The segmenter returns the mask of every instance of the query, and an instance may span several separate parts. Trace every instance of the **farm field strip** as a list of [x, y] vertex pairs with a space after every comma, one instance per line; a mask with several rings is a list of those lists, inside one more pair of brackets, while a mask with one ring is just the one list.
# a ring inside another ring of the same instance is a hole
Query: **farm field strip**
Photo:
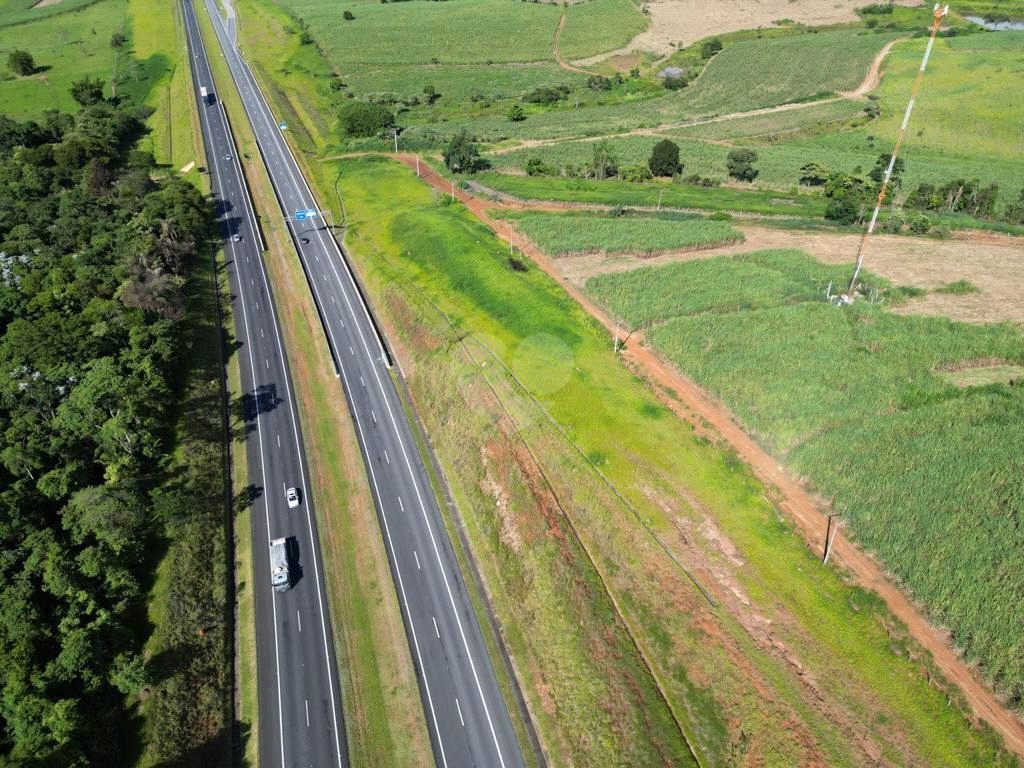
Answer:
[[692, 219], [684, 221], [633, 216], [615, 219], [604, 216], [571, 214], [553, 215], [535, 214], [515, 218], [517, 227], [545, 251], [557, 256], [592, 252], [647, 254], [668, 250], [709, 248], [742, 240], [742, 235], [726, 222]]

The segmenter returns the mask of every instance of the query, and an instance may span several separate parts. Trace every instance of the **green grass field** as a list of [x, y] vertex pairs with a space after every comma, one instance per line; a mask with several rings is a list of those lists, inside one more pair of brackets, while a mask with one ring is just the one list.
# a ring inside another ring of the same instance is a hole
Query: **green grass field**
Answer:
[[[734, 460], [694, 437], [629, 371], [616, 363], [606, 334], [539, 270], [519, 271], [508, 264], [508, 250], [463, 210], [432, 196], [405, 167], [364, 158], [323, 167], [321, 185], [337, 178], [349, 215], [348, 244], [400, 348], [414, 395], [448, 474], [500, 623], [549, 754], [568, 754], [576, 764], [686, 764], [664, 751], [674, 738], [651, 686], [657, 685], [704, 765], [722, 766], [748, 759], [772, 765], [863, 765], [867, 758], [828, 710], [869, 729], [885, 760], [896, 764], [1011, 765], [921, 675], [920, 660], [877, 600], [816, 565], [814, 558], [766, 498], [766, 491]], [[801, 678], [785, 660], [759, 646], [729, 610], [708, 611], [691, 584], [651, 537], [653, 530], [684, 563], [695, 557], [687, 536], [702, 537], [709, 523], [737, 547], [734, 555], [713, 561], [769, 618], [804, 671]], [[571, 530], [537, 475], [520, 439], [528, 444], [570, 521]], [[595, 467], [637, 508], [635, 518], [595, 472]], [[633, 638], [650, 671], [645, 673], [622, 632]], [[814, 694], [806, 687], [807, 674], [816, 681]]]
[[18, 26], [33, 23], [50, 16], [62, 14], [85, 7], [94, 3], [99, 0], [62, 0], [58, 3], [36, 8], [39, 0], [4, 0], [0, 5], [0, 27]]
[[958, 645], [1014, 703], [1024, 693], [1024, 666], [1019, 651], [1020, 602], [1015, 596], [1024, 586], [1024, 550], [1007, 546], [1024, 503], [1018, 482], [1024, 449], [1019, 430], [1007, 428], [1024, 416], [1024, 389], [998, 383], [966, 390], [953, 386], [939, 371], [977, 360], [1024, 361], [1024, 345], [1019, 330], [1008, 326], [968, 326], [943, 319], [895, 315], [863, 301], [850, 309], [835, 309], [823, 300], [822, 291], [839, 269], [819, 264], [800, 252], [766, 252], [593, 278], [587, 288], [634, 324], [659, 322], [647, 332], [650, 342], [691, 376], [717, 394], [772, 451], [784, 457], [841, 511], [858, 539], [879, 555], [939, 623], [950, 628]]
[[[106, 81], [105, 93], [109, 96], [113, 70], [114, 54], [109, 44], [112, 35], [126, 28], [128, 0], [101, 0], [81, 8], [45, 16], [30, 25], [0, 27], [0, 65], [5, 76], [0, 82], [0, 111], [23, 118], [38, 118], [48, 109], [76, 110], [78, 106], [68, 93], [72, 83], [84, 77], [100, 77]], [[7, 54], [15, 48], [25, 50], [33, 55], [36, 66], [45, 70], [27, 77], [13, 77], [6, 68]], [[125, 66], [132, 66], [133, 81], [146, 83], [143, 87], [148, 91], [148, 73], [144, 64], [125, 62]]]
[[681, 220], [677, 217], [634, 216], [611, 218], [606, 215], [580, 214], [546, 215], [542, 214], [530, 214], [515, 217], [517, 227], [528, 236], [546, 253], [557, 256], [581, 253], [620, 253], [649, 254], [666, 250], [709, 248], [742, 241], [744, 236], [725, 222], [689, 218]]

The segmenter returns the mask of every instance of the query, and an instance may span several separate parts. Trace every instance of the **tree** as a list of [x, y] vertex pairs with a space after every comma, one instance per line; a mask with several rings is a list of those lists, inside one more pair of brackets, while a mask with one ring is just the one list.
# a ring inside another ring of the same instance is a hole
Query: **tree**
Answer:
[[679, 160], [679, 146], [667, 138], [654, 145], [651, 156], [648, 163], [651, 173], [655, 176], [668, 177], [676, 175], [682, 171], [682, 166]]
[[603, 179], [617, 175], [617, 159], [610, 143], [606, 140], [601, 140], [594, 145], [591, 169], [594, 178], [599, 179]]
[[513, 104], [509, 109], [507, 114], [508, 118], [511, 122], [520, 122], [525, 120], [525, 114], [521, 105], [517, 104]]
[[558, 174], [558, 169], [546, 163], [540, 157], [530, 157], [525, 164], [525, 170], [528, 176], [545, 176]]
[[354, 20], [355, 18], [354, 14], [349, 10], [345, 10], [343, 13], [343, 19], [348, 20]]
[[116, 32], [111, 35], [110, 45], [113, 50], [121, 50], [127, 42], [128, 38], [123, 32]]
[[7, 62], [9, 68], [17, 74], [23, 76], [27, 76], [33, 74], [36, 69], [35, 63], [31, 54], [23, 50], [16, 49], [9, 54]]
[[103, 101], [103, 95], [104, 81], [99, 78], [93, 79], [86, 77], [73, 83], [69, 92], [73, 99], [82, 106], [89, 106], [97, 104]]
[[[869, 176], [875, 183], [880, 185], [884, 179], [885, 172], [892, 158], [891, 154], [885, 153], [880, 155], [876, 161], [875, 165], [870, 172]], [[893, 166], [893, 170], [890, 176], [889, 185], [891, 188], [896, 189], [900, 187], [902, 182], [902, 176], [905, 169], [905, 164], [902, 158], [896, 158]]]
[[353, 100], [345, 103], [340, 112], [340, 123], [343, 133], [350, 137], [369, 137], [379, 135], [393, 127], [395, 123], [394, 114], [382, 105], [370, 102]]
[[742, 181], [752, 182], [758, 176], [759, 172], [753, 165], [758, 159], [758, 155], [755, 151], [748, 149], [737, 149], [729, 152], [727, 159], [727, 168], [730, 176]]
[[451, 139], [444, 153], [444, 161], [449, 170], [458, 173], [472, 173], [487, 167], [487, 163], [480, 157], [478, 148], [469, 137], [467, 132], [463, 129]]
[[830, 220], [845, 224], [855, 223], [862, 220], [867, 210], [868, 204], [874, 193], [874, 188], [870, 179], [858, 173], [835, 172], [829, 178], [824, 186], [824, 194], [830, 201], [826, 207], [825, 217]]
[[816, 161], [812, 161], [801, 166], [800, 171], [799, 183], [805, 185], [814, 187], [825, 186], [832, 172], [824, 165]]

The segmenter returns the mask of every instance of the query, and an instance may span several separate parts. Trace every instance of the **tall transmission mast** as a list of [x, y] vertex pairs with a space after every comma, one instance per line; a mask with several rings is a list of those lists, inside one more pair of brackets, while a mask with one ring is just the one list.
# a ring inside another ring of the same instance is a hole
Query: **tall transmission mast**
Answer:
[[885, 199], [890, 179], [894, 169], [898, 153], [905, 136], [907, 127], [923, 78], [927, 63], [943, 17], [948, 13], [949, 6], [941, 6], [937, 3], [934, 7], [934, 18], [930, 36], [898, 134], [897, 140], [884, 175], [881, 187], [868, 228], [862, 237], [858, 251], [855, 269], [847, 292], [843, 298], [844, 303], [853, 303], [857, 281], [863, 262], [865, 249], [869, 236], [873, 233], [881, 207]]

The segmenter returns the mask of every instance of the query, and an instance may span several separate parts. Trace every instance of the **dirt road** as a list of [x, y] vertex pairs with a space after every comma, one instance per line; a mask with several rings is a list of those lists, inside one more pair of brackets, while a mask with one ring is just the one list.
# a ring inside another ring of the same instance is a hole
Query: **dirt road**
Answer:
[[[778, 491], [783, 500], [779, 505], [798, 526], [811, 549], [821, 553], [827, 517], [796, 479], [747, 435], [728, 410], [713, 396], [642, 344], [635, 334], [623, 354], [625, 362], [634, 372], [656, 384], [655, 391], [668, 390], [678, 398], [662, 397], [662, 401], [679, 416], [693, 424], [698, 431], [705, 433], [711, 428], [712, 436], [730, 445], [762, 482]], [[904, 593], [887, 580], [881, 567], [874, 559], [847, 540], [841, 531], [835, 540], [832, 558], [852, 573], [857, 583], [879, 595], [922, 647], [931, 654], [935, 665], [946, 679], [958, 687], [976, 716], [985, 721], [1003, 737], [1008, 748], [1024, 758], [1024, 723], [1004, 707], [992, 691], [976, 677], [949, 644], [944, 636], [926, 620]], [[487, 210], [501, 206], [456, 188], [455, 196], [475, 215], [493, 229], [497, 236], [519, 247], [611, 333], [616, 329], [616, 322], [591, 301], [555, 267], [549, 258], [513, 230], [508, 221], [490, 218]], [[451, 182], [422, 163], [419, 174], [425, 182], [444, 193], [451, 193]], [[416, 167], [415, 155], [393, 155], [412, 168]]]

